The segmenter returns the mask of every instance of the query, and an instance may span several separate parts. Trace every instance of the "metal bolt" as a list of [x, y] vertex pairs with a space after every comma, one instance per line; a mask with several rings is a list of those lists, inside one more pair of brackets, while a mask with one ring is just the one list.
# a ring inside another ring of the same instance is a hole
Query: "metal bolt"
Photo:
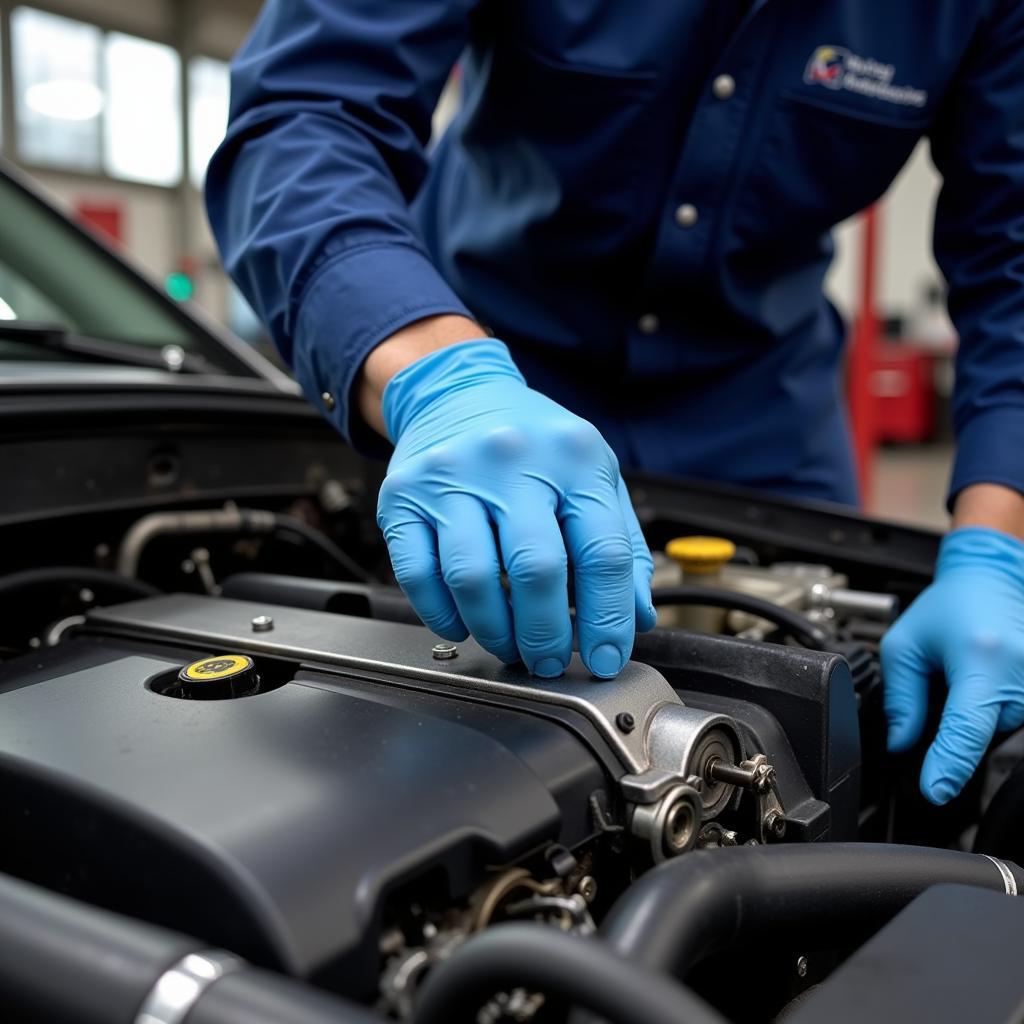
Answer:
[[627, 734], [632, 732], [635, 729], [636, 723], [634, 716], [628, 712], [620, 712], [615, 719], [615, 724], [620, 731]]
[[695, 816], [691, 804], [685, 800], [680, 800], [669, 811], [665, 819], [663, 834], [663, 838], [666, 849], [672, 853], [678, 853], [686, 850], [692, 841], [696, 822]]
[[95, 594], [89, 587], [82, 587], [79, 592], [79, 600], [84, 604], [92, 604], [95, 600]]
[[458, 649], [456, 645], [451, 643], [443, 642], [435, 644], [432, 648], [432, 657], [436, 660], [449, 660], [458, 656]]
[[777, 838], [783, 838], [786, 832], [786, 821], [783, 815], [774, 810], [770, 810], [765, 816], [764, 823], [765, 830], [769, 832]]
[[772, 790], [775, 780], [775, 771], [773, 767], [767, 765], [763, 765], [758, 768], [757, 777], [755, 783], [755, 791], [760, 794], [766, 794]]
[[798, 977], [802, 978], [806, 977], [808, 970], [808, 962], [807, 957], [802, 955], [797, 958], [796, 965], [796, 972]]
[[251, 621], [252, 630], [255, 632], [265, 632], [274, 629], [274, 621], [272, 617], [264, 614], [254, 617]]
[[578, 892], [588, 904], [593, 902], [597, 894], [597, 884], [595, 879], [591, 876], [585, 874], [580, 880], [577, 887]]

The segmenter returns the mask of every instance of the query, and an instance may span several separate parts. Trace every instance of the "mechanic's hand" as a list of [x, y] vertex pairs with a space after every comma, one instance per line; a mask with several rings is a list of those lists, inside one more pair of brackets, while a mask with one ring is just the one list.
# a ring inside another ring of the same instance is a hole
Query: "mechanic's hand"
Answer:
[[[636, 629], [649, 630], [656, 621], [650, 593], [652, 562], [613, 454], [595, 427], [527, 386], [503, 343], [490, 338], [439, 349], [398, 372], [383, 391], [383, 415], [396, 448], [380, 493], [377, 519], [387, 542], [396, 578], [424, 623], [442, 637], [457, 642], [471, 633], [483, 647], [507, 663], [521, 660], [537, 676], [554, 677], [562, 673], [572, 655], [573, 639], [567, 588], [568, 562], [574, 573], [578, 648], [592, 674], [612, 678], [630, 657]], [[499, 574], [505, 568], [511, 600], [506, 597]]]
[[954, 530], [942, 542], [933, 585], [925, 590], [882, 640], [882, 666], [885, 685], [885, 705], [889, 723], [889, 750], [905, 751], [919, 739], [926, 721], [929, 674], [940, 669], [944, 673], [949, 690], [938, 733], [925, 758], [921, 776], [921, 791], [932, 803], [943, 804], [959, 793], [978, 765], [996, 731], [1014, 729], [1024, 724], [1024, 543], [1011, 536], [989, 528], [972, 526]]

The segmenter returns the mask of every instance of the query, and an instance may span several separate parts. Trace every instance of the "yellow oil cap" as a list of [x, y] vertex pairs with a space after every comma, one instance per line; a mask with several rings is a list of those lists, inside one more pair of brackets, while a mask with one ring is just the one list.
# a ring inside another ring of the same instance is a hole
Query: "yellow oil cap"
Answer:
[[199, 660], [182, 668], [178, 676], [183, 696], [191, 699], [212, 700], [241, 696], [254, 692], [259, 681], [253, 660], [245, 655], [225, 654]]
[[701, 536], [677, 537], [669, 541], [664, 552], [682, 567], [685, 573], [715, 573], [734, 557], [736, 549], [734, 543], [724, 538]]

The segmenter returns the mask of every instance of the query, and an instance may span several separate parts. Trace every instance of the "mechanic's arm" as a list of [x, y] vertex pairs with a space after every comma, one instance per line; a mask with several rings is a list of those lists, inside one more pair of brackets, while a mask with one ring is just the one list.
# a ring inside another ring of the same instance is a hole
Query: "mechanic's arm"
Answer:
[[[207, 209], [227, 267], [265, 323], [306, 393], [348, 440], [370, 450], [381, 433], [396, 444], [377, 510], [398, 579], [424, 622], [447, 639], [461, 640], [471, 631], [484, 647], [508, 662], [520, 659], [536, 674], [553, 677], [563, 670], [573, 650], [567, 587], [568, 561], [574, 570], [579, 650], [589, 670], [603, 677], [617, 674], [631, 653], [635, 629], [653, 626], [649, 581], [652, 565], [613, 455], [594, 427], [527, 387], [504, 346], [484, 333], [429, 260], [407, 207], [426, 174], [425, 147], [434, 106], [450, 68], [467, 41], [474, 0], [269, 0], [233, 68], [231, 126], [207, 176]], [[501, 569], [509, 581], [510, 602], [502, 588]]]
[[929, 675], [942, 671], [949, 690], [939, 729], [926, 755], [921, 778], [921, 790], [932, 803], [945, 803], [959, 792], [979, 764], [995, 732], [1024, 725], [1024, 259], [1024, 77], [1020, 72], [1024, 45], [1024, 5], [1000, 0], [969, 51], [967, 64], [932, 135], [932, 155], [945, 181], [936, 211], [935, 254], [949, 284], [949, 307], [960, 336], [954, 409], [958, 448], [950, 492], [954, 526], [942, 543], [934, 581], [889, 632], [881, 645], [891, 750], [905, 750], [917, 742], [925, 726]]

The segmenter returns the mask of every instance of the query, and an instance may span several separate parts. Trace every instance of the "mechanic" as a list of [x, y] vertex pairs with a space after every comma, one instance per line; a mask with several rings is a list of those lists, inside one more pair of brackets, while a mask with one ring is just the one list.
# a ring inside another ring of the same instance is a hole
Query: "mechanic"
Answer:
[[[1024, 724], [1024, 153], [1024, 4], [1017, 0], [837, 0], [828, 4], [775, 0], [270, 0], [234, 64], [231, 125], [207, 177], [208, 209], [227, 267], [262, 318], [307, 394], [346, 438], [363, 452], [393, 453], [377, 511], [398, 580], [427, 626], [454, 642], [471, 634], [494, 655], [548, 678], [563, 672], [573, 647], [566, 566], [574, 575], [577, 644], [594, 675], [613, 678], [630, 656], [635, 630], [651, 628], [650, 563], [618, 466], [731, 481], [775, 492], [853, 503], [857, 495], [839, 385], [845, 328], [821, 288], [833, 252], [829, 229], [881, 195], [924, 134], [944, 180], [933, 241], [961, 341], [954, 406], [958, 451], [948, 499], [954, 526], [942, 545], [934, 583], [891, 630], [883, 645], [890, 747], [907, 750], [924, 732], [929, 674], [943, 670], [949, 690], [941, 725], [922, 767], [922, 792], [937, 804], [959, 793], [997, 730]], [[432, 110], [461, 54], [462, 109], [428, 160]]]

